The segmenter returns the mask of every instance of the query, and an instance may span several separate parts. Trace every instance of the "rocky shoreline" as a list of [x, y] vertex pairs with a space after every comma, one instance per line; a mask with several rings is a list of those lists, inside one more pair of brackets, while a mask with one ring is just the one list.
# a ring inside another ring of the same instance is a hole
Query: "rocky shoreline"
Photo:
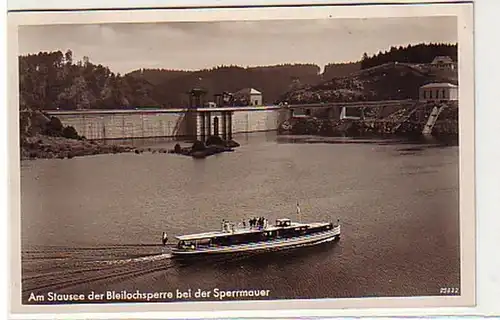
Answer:
[[130, 145], [108, 144], [102, 142], [83, 139], [70, 139], [62, 137], [56, 137], [41, 135], [34, 135], [36, 136], [24, 137], [21, 141], [21, 151], [20, 156], [21, 160], [50, 159], [70, 159], [77, 157], [95, 155], [110, 154], [129, 153], [142, 154], [146, 152], [162, 154], [176, 154], [188, 156], [199, 159], [225, 152], [233, 152], [235, 148], [241, 146], [236, 141], [232, 140], [224, 141], [216, 136], [210, 139], [204, 144], [200, 141], [195, 141], [192, 146], [186, 147], [181, 147], [179, 143], [171, 150], [164, 148], [138, 148]]
[[[281, 125], [278, 130], [278, 135], [308, 135], [328, 137], [395, 137], [420, 135], [425, 126], [425, 122], [417, 123], [406, 122], [400, 125], [396, 122], [386, 122], [372, 123], [361, 120], [339, 120], [308, 118], [303, 119], [295, 119]], [[459, 132], [458, 116], [437, 120], [432, 132], [432, 136], [457, 136]]]
[[21, 160], [46, 159], [71, 159], [71, 158], [91, 155], [106, 154], [113, 154], [129, 152], [133, 151], [135, 148], [131, 146], [104, 144], [99, 142], [86, 140], [87, 139], [70, 139], [62, 137], [55, 137], [40, 135], [36, 135], [31, 137], [25, 137], [21, 142]]
[[76, 157], [101, 154], [111, 154], [129, 152], [135, 149], [131, 146], [110, 144], [88, 140], [84, 137], [79, 135], [73, 126], [64, 126], [57, 117], [52, 117], [38, 110], [33, 110], [27, 109], [20, 113], [20, 160], [47, 159], [70, 159]]
[[240, 145], [234, 140], [224, 140], [218, 136], [211, 136], [204, 142], [198, 140], [193, 143], [191, 147], [181, 147], [178, 143], [172, 151], [165, 148], [139, 148], [129, 145], [123, 145], [107, 143], [101, 141], [87, 140], [84, 136], [80, 136], [73, 126], [64, 126], [58, 118], [49, 116], [41, 111], [35, 110], [26, 110], [20, 114], [20, 160], [48, 159], [71, 159], [75, 157], [104, 154], [130, 153], [141, 154], [147, 151], [153, 153], [161, 153], [165, 154], [169, 153], [190, 156], [194, 158], [204, 158], [208, 156], [224, 152], [231, 152]]

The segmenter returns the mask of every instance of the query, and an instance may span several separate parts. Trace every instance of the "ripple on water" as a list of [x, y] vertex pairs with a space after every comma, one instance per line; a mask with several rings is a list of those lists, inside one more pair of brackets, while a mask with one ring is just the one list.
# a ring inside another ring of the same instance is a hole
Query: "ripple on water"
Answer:
[[[101, 290], [124, 290], [163, 291], [178, 288], [226, 289], [255, 288], [270, 289], [274, 298], [309, 297], [346, 297], [433, 294], [443, 285], [460, 287], [458, 203], [458, 155], [456, 147], [414, 149], [413, 145], [390, 143], [329, 143], [297, 144], [278, 143], [267, 135], [247, 139], [235, 139], [243, 145], [233, 153], [194, 162], [191, 158], [157, 154], [141, 157], [133, 155], [114, 155], [58, 161], [33, 161], [21, 168], [22, 258], [23, 293], [56, 290], [66, 292]], [[284, 216], [295, 218], [296, 201], [301, 204], [303, 221], [340, 219], [343, 224], [343, 236], [340, 242], [276, 256], [185, 265], [170, 260], [169, 249], [160, 245], [161, 234], [165, 231], [171, 239], [175, 235], [219, 229], [221, 219], [239, 221], [254, 216], [265, 216], [271, 221]], [[400, 152], [414, 152], [402, 156]]]

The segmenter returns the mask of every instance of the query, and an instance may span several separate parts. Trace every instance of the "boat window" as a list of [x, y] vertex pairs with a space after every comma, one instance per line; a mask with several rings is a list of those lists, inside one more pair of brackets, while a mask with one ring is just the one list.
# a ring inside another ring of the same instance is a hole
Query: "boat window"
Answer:
[[204, 246], [212, 244], [211, 243], [211, 239], [201, 239], [197, 241], [197, 244], [200, 245]]
[[181, 241], [178, 243], [178, 247], [181, 248], [195, 248], [195, 246], [196, 246], [194, 242], [188, 241]]

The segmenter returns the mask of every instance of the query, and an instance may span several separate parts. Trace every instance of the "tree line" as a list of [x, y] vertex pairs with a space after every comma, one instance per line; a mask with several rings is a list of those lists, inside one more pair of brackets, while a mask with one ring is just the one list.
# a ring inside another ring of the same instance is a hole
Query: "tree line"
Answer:
[[242, 67], [234, 65], [221, 65], [208, 69], [194, 71], [159, 69], [140, 69], [124, 75], [112, 72], [107, 66], [92, 63], [88, 57], [75, 61], [71, 50], [38, 53], [19, 56], [19, 75], [20, 109], [28, 108], [44, 110], [102, 109], [120, 109], [134, 107], [148, 107], [175, 108], [187, 106], [189, 102], [187, 92], [196, 86], [206, 90], [206, 100], [213, 100], [213, 95], [224, 91], [235, 92], [243, 88], [254, 88], [263, 92], [263, 103], [274, 103], [280, 99], [284, 93], [303, 89], [309, 86], [317, 85], [336, 77], [345, 77], [357, 71], [389, 62], [427, 63], [432, 61], [436, 55], [446, 55], [457, 61], [457, 45], [441, 44], [420, 44], [397, 48], [392, 46], [389, 51], [381, 52], [370, 57], [365, 53], [359, 62], [328, 64], [322, 74], [320, 67], [314, 64], [301, 64], [285, 63], [272, 66]]
[[421, 43], [423, 44], [394, 47], [391, 47], [388, 51], [380, 52], [372, 56], [368, 56], [368, 54], [364, 53], [361, 60], [361, 69], [365, 69], [391, 62], [412, 63], [416, 64], [425, 63], [431, 63], [436, 56], [449, 56], [456, 63], [458, 52], [456, 44], [432, 43], [428, 44]]
[[123, 106], [139, 104], [154, 105], [158, 103], [150, 96], [153, 86], [146, 81], [125, 75], [116, 74], [107, 67], [91, 63], [88, 57], [84, 57], [82, 60], [74, 61], [72, 51], [68, 50], [64, 53], [60, 51], [50, 52], [42, 52], [19, 56], [19, 76], [20, 106], [21, 110], [27, 108], [44, 110], [51, 109], [96, 109], [119, 108]]

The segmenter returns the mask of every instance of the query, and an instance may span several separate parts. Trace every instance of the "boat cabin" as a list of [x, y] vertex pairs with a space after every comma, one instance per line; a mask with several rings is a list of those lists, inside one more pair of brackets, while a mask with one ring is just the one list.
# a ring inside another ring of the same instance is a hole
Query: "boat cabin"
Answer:
[[330, 230], [334, 227], [332, 223], [319, 223], [309, 224], [293, 223], [289, 218], [276, 219], [276, 225], [263, 228], [238, 229], [231, 232], [224, 231], [218, 232], [210, 232], [177, 237], [178, 241], [177, 248], [181, 250], [194, 250], [206, 248], [223, 247], [237, 245], [257, 243], [281, 239], [285, 239], [309, 235]]

